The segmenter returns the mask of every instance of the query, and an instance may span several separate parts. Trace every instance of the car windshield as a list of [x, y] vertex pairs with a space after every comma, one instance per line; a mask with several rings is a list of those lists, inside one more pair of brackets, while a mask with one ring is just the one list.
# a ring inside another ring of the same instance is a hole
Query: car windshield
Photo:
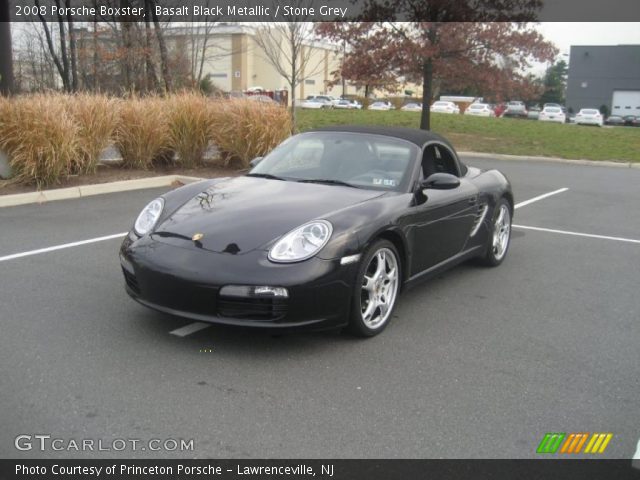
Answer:
[[561, 111], [561, 109], [559, 108], [551, 107], [547, 107], [543, 110], [547, 113], [560, 113]]
[[409, 180], [410, 172], [419, 153], [418, 147], [406, 141], [381, 135], [341, 132], [311, 132], [291, 137], [266, 156], [248, 175], [268, 176], [291, 181], [303, 181], [351, 186], [360, 188], [401, 191]]

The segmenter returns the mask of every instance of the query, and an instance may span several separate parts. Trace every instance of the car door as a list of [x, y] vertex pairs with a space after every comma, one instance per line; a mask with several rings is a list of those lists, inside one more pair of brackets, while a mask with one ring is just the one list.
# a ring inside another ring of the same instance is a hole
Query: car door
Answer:
[[427, 146], [424, 151], [421, 178], [427, 178], [430, 174], [439, 172], [450, 173], [459, 177], [460, 186], [449, 190], [439, 190], [429, 189], [416, 196], [418, 200], [410, 209], [409, 220], [412, 226], [410, 236], [412, 247], [411, 277], [456, 255], [462, 251], [469, 237], [476, 213], [478, 200], [478, 188], [460, 174], [459, 167], [453, 153], [446, 146], [435, 143]]

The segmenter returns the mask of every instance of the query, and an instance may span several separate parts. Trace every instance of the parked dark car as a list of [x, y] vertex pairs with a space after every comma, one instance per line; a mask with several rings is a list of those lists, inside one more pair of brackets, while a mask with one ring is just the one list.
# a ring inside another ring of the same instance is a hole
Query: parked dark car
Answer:
[[612, 115], [607, 118], [605, 122], [606, 125], [618, 126], [625, 125], [625, 121], [623, 117], [622, 116]]
[[514, 197], [508, 180], [498, 170], [482, 170], [464, 165], [447, 139], [427, 131], [390, 127], [342, 126], [321, 129], [292, 136], [265, 157], [254, 161], [254, 168], [245, 176], [207, 180], [175, 189], [150, 202], [139, 215], [121, 247], [120, 259], [128, 294], [143, 305], [159, 311], [204, 322], [277, 329], [348, 327], [355, 335], [372, 336], [383, 330], [391, 318], [400, 290], [474, 257], [490, 267], [501, 264], [509, 248]]
[[639, 117], [632, 115], [628, 115], [623, 117], [624, 121], [624, 125], [629, 126], [640, 126], [640, 117]]

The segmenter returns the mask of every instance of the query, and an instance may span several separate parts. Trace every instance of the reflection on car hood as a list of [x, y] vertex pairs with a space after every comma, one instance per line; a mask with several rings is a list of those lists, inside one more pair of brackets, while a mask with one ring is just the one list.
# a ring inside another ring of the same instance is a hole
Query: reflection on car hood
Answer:
[[[216, 182], [186, 202], [159, 225], [154, 232], [154, 239], [181, 245], [194, 245], [211, 251], [241, 254], [262, 247], [296, 227], [316, 218], [323, 218], [336, 211], [382, 195], [383, 191], [369, 190], [346, 187], [246, 177], [237, 177]], [[201, 234], [202, 238], [197, 242], [192, 241], [194, 234]]]

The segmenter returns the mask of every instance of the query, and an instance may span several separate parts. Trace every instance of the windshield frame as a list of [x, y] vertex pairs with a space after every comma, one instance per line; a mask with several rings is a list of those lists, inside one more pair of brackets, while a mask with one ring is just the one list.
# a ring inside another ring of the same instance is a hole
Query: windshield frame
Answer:
[[[292, 141], [297, 138], [319, 136], [326, 137], [327, 135], [332, 136], [371, 137], [390, 142], [406, 145], [411, 149], [409, 160], [402, 178], [397, 186], [391, 188], [384, 186], [353, 184], [353, 187], [365, 190], [370, 190], [384, 192], [401, 192], [405, 193], [409, 192], [415, 175], [416, 165], [421, 162], [422, 154], [422, 148], [412, 142], [395, 136], [373, 133], [368, 133], [341, 131], [335, 131], [324, 130], [320, 131], [311, 131], [297, 134], [289, 137], [268, 154], [254, 167], [246, 174], [257, 173], [264, 174], [272, 172], [266, 171], [261, 171], [261, 166], [265, 166], [263, 162], [269, 158], [277, 149]], [[315, 180], [312, 178], [300, 178], [288, 177], [285, 175], [277, 175], [283, 180], [294, 182], [309, 180]]]

